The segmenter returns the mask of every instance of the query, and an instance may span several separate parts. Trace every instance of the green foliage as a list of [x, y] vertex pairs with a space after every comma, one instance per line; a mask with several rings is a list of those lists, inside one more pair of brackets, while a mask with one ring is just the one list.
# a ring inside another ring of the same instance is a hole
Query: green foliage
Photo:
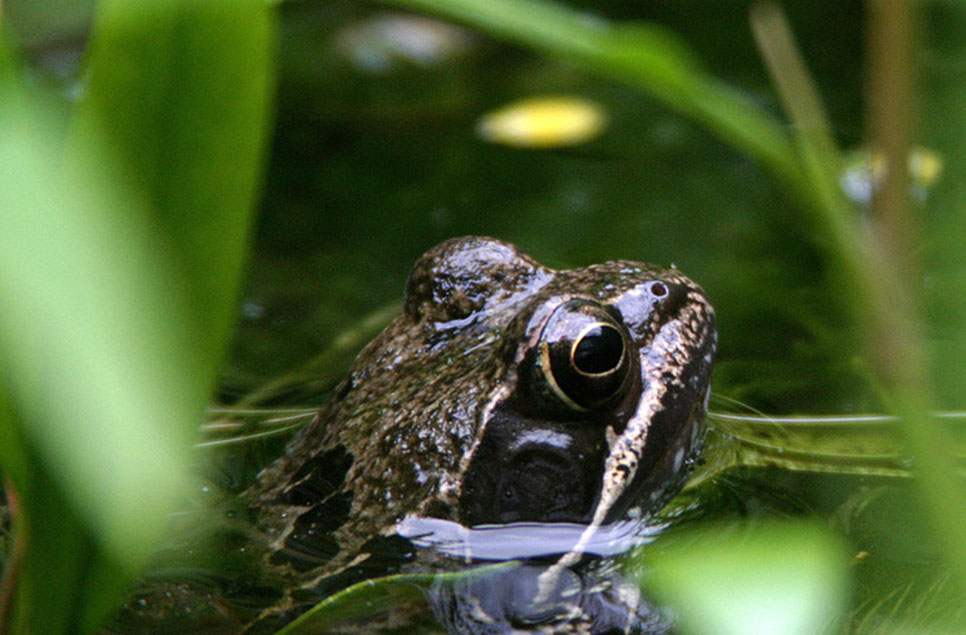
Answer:
[[754, 530], [719, 527], [694, 532], [664, 542], [661, 549], [648, 550], [640, 569], [646, 572], [646, 582], [660, 599], [674, 610], [684, 631], [698, 635], [721, 635], [751, 633], [772, 633], [776, 635], [803, 635], [830, 631], [841, 618], [847, 596], [847, 580], [843, 547], [824, 529], [806, 524], [780, 524], [761, 527]]
[[266, 134], [271, 78], [272, 29], [269, 11], [260, 1], [237, 2], [103, 2], [98, 8], [87, 64], [89, 80], [84, 97], [74, 109], [66, 143], [54, 114], [54, 97], [29, 91], [9, 58], [0, 77], [0, 301], [6, 307], [0, 321], [5, 416], [0, 421], [0, 466], [22, 506], [14, 524], [26, 545], [16, 602], [15, 629], [36, 632], [90, 631], [119, 600], [124, 587], [152, 549], [185, 487], [188, 456], [229, 335]]
[[397, 574], [357, 583], [327, 598], [279, 631], [276, 635], [289, 635], [321, 633], [336, 629], [339, 625], [343, 625], [374, 616], [404, 604], [426, 604], [425, 593], [433, 585], [454, 583], [504, 570], [511, 570], [520, 565], [515, 560], [502, 563], [482, 566], [452, 573], [424, 574]]

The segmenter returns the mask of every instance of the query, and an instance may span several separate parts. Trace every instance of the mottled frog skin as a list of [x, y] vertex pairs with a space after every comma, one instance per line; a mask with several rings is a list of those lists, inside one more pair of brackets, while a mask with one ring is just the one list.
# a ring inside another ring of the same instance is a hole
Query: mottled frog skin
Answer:
[[296, 616], [325, 595], [380, 571], [383, 547], [400, 543], [412, 567], [413, 552], [395, 532], [397, 522], [412, 516], [448, 519], [466, 526], [522, 521], [565, 522], [602, 525], [621, 518], [647, 518], [680, 488], [701, 441], [716, 339], [714, 313], [702, 289], [678, 271], [621, 260], [563, 272], [546, 268], [511, 245], [491, 238], [467, 237], [447, 241], [429, 250], [415, 264], [406, 287], [403, 313], [360, 353], [347, 377], [315, 418], [244, 495], [264, 551], [265, 577], [288, 588], [278, 602], [258, 614], [251, 631], [268, 632]]

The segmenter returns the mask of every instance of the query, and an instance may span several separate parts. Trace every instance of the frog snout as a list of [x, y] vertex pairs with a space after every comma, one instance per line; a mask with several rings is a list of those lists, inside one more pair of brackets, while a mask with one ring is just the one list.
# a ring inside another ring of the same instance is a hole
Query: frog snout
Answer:
[[554, 521], [575, 520], [583, 513], [584, 502], [589, 498], [586, 493], [587, 483], [578, 477], [579, 467], [568, 457], [561, 456], [556, 453], [538, 449], [529, 449], [517, 453], [500, 475], [495, 493], [499, 500], [501, 522], [524, 520]]
[[587, 519], [599, 487], [599, 466], [590, 457], [549, 444], [527, 443], [506, 451], [483, 469], [476, 469], [468, 479], [464, 492], [462, 521], [468, 524], [503, 523], [524, 521], [541, 522], [582, 522]]

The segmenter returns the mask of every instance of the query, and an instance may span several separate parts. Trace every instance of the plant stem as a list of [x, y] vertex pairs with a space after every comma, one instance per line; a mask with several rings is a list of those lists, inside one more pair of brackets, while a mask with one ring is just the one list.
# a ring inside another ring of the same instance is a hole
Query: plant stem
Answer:
[[908, 447], [915, 457], [924, 507], [960, 582], [962, 589], [966, 589], [966, 545], [961, 538], [966, 522], [966, 497], [955, 471], [955, 462], [949, 451], [952, 445], [945, 428], [934, 424], [927, 413], [935, 401], [928, 376], [917, 292], [919, 275], [917, 258], [913, 252], [917, 237], [909, 203], [909, 178], [906, 166], [914, 126], [915, 96], [916, 11], [914, 2], [907, 0], [871, 0], [868, 36], [869, 68], [867, 95], [867, 119], [870, 148], [882, 154], [886, 167], [885, 179], [876, 192], [873, 201], [874, 246], [884, 267], [872, 272], [879, 302], [873, 333], [873, 352], [886, 388], [894, 399], [893, 407], [902, 420], [901, 429]]
[[24, 558], [26, 551], [26, 541], [27, 537], [24, 525], [17, 492], [12, 482], [8, 478], [3, 484], [3, 489], [6, 494], [13, 533], [13, 544], [8, 555], [4, 569], [0, 573], [0, 633], [10, 632], [15, 606], [14, 602]]
[[902, 266], [902, 270], [911, 280], [915, 278], [912, 256], [912, 246], [916, 244], [914, 233], [915, 224], [909, 213], [908, 196], [909, 176], [906, 167], [909, 149], [913, 137], [914, 93], [915, 75], [912, 58], [915, 54], [914, 9], [908, 0], [874, 0], [869, 2], [868, 45], [868, 66], [866, 111], [867, 135], [872, 145], [870, 149], [882, 156], [886, 167], [886, 176], [880, 187], [874, 189], [873, 211], [880, 235], [879, 239], [891, 260]]

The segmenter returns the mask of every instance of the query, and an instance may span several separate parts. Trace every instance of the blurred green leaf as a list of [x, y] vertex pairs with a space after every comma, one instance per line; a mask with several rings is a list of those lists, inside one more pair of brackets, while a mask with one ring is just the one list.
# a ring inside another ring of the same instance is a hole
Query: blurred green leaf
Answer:
[[[17, 443], [3, 448], [4, 469], [17, 486], [24, 513], [16, 529], [27, 532], [28, 550], [20, 588], [26, 623], [38, 632], [61, 632], [84, 621], [83, 610], [104, 612], [105, 603], [90, 599], [90, 588], [83, 585], [98, 557], [88, 530], [93, 526], [101, 544], [129, 569], [142, 560], [152, 539], [157, 537], [179, 488], [184, 466], [175, 432], [194, 411], [184, 399], [184, 382], [174, 371], [179, 348], [185, 344], [177, 319], [165, 320], [172, 285], [160, 276], [145, 280], [136, 274], [157, 269], [152, 252], [138, 249], [146, 242], [131, 240], [125, 228], [111, 227], [111, 213], [132, 208], [120, 196], [96, 201], [77, 194], [83, 185], [63, 178], [59, 150], [52, 141], [56, 127], [42, 118], [43, 104], [19, 91], [9, 73], [4, 79], [0, 104], [0, 173], [0, 298], [5, 308], [0, 319], [0, 361], [10, 408], [2, 436]], [[170, 389], [170, 400], [162, 410], [163, 399], [144, 400], [161, 387]], [[126, 321], [145, 318], [141, 331]], [[178, 426], [159, 433], [153, 425]], [[117, 265], [142, 265], [136, 269]]]
[[103, 2], [90, 49], [88, 93], [76, 116], [66, 155], [43, 96], [26, 94], [8, 63], [0, 79], [0, 218], [0, 363], [9, 409], [1, 425], [3, 470], [14, 482], [24, 507], [16, 529], [26, 532], [28, 549], [19, 590], [18, 625], [38, 633], [91, 630], [118, 599], [127, 578], [144, 562], [182, 491], [191, 444], [202, 415], [231, 323], [268, 121], [272, 38], [268, 7], [256, 0], [226, 3]]
[[156, 242], [176, 253], [175, 263], [183, 278], [191, 315], [199, 330], [196, 352], [208, 369], [216, 368], [234, 318], [240, 270], [246, 254], [252, 204], [259, 184], [258, 175], [269, 130], [266, 116], [270, 105], [273, 37], [267, 8], [261, 0], [208, 1], [190, 0], [103, 0], [98, 10], [90, 43], [87, 93], [77, 110], [67, 151], [82, 164], [91, 145], [101, 144], [117, 177], [143, 195]]
[[765, 633], [777, 635], [810, 635], [831, 630], [841, 615], [847, 600], [847, 555], [842, 546], [824, 529], [804, 524], [780, 524], [750, 529], [711, 528], [675, 537], [661, 549], [661, 541], [644, 551], [648, 589], [675, 611], [683, 631], [695, 635]]

